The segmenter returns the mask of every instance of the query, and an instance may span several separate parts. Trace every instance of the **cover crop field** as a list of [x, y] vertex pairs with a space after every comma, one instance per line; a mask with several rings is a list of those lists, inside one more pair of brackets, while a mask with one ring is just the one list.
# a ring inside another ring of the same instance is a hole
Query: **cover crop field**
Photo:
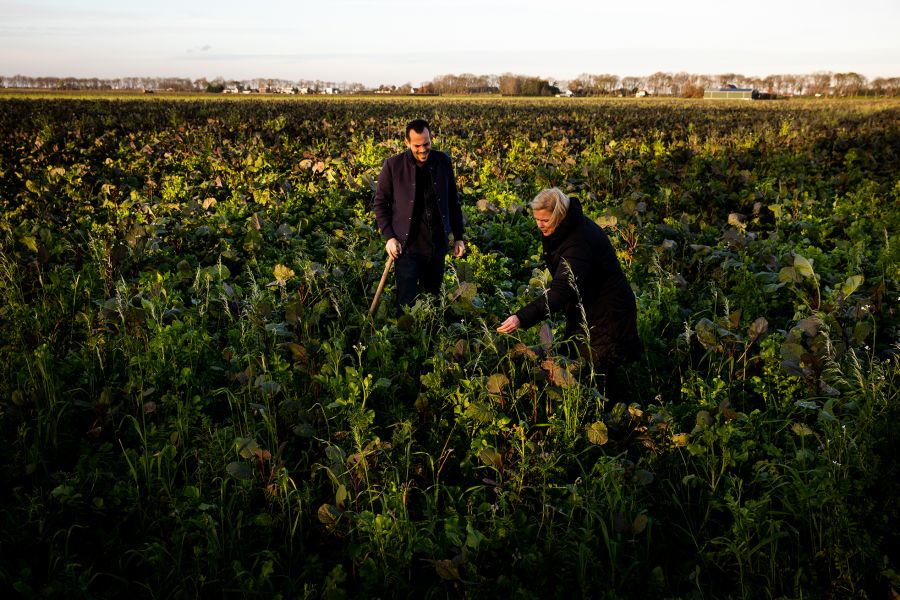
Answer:
[[[900, 101], [721, 103], [670, 100], [244, 99], [129, 99], [0, 97], [0, 436], [0, 586], [28, 597], [289, 597], [896, 598], [900, 585], [900, 476], [898, 472], [900, 277]], [[573, 365], [556, 352], [561, 322], [503, 337], [494, 328], [548, 284], [537, 229], [525, 206], [538, 190], [551, 184], [582, 200], [587, 214], [605, 227], [635, 292], [644, 356], [622, 371], [626, 389], [607, 390], [604, 375]], [[449, 260], [442, 297], [394, 317], [392, 281], [373, 320], [366, 315], [387, 257], [371, 211], [372, 187], [384, 158], [402, 150], [403, 125], [417, 116], [431, 121], [435, 147], [452, 155], [467, 223], [468, 255]]]

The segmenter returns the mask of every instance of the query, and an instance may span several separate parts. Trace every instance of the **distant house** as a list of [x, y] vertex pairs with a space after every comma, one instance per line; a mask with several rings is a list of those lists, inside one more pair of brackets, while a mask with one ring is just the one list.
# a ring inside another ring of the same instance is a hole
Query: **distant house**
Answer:
[[645, 90], [639, 90], [639, 91], [635, 93], [635, 97], [639, 98], [648, 97], [651, 95], [649, 91]]

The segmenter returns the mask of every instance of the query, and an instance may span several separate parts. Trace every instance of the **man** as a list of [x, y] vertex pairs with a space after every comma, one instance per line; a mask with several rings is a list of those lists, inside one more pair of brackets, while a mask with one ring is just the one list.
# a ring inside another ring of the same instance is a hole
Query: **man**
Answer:
[[465, 255], [465, 245], [463, 241], [464, 222], [451, 160], [446, 154], [432, 149], [431, 133], [427, 122], [417, 118], [406, 125], [405, 142], [408, 150], [386, 159], [378, 178], [374, 206], [376, 223], [386, 243], [386, 251], [395, 261], [397, 305], [398, 312], [414, 302], [420, 288], [428, 294], [438, 294], [443, 280], [449, 233], [453, 234], [453, 253], [456, 258]]

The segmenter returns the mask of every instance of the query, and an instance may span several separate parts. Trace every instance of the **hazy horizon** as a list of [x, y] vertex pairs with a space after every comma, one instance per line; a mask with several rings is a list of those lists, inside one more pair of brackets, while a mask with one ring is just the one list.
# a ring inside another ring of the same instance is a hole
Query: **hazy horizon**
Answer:
[[426, 82], [445, 74], [499, 75], [508, 72], [565, 82], [583, 73], [641, 76], [662, 72], [708, 75], [735, 73], [749, 77], [820, 72], [856, 72], [870, 79], [900, 76], [900, 44], [895, 30], [900, 23], [900, 1], [860, 0], [849, 8], [835, 0], [786, 2], [760, 0], [751, 6], [727, 6], [708, 0], [680, 3], [639, 0], [622, 5], [565, 0], [549, 3], [532, 0], [460, 0], [451, 7], [400, 0], [332, 0], [328, 2], [265, 0], [252, 6], [232, 1], [144, 2], [81, 0], [75, 6], [60, 0], [0, 0], [0, 74], [8, 76], [99, 78], [140, 77], [313, 80], [360, 83], [369, 86]]

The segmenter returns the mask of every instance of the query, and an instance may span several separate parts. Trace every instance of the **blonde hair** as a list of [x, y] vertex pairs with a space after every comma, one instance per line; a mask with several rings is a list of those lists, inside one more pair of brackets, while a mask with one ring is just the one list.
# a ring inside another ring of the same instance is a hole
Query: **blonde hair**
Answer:
[[569, 207], [569, 198], [558, 188], [554, 187], [541, 190], [529, 204], [529, 207], [533, 210], [546, 210], [551, 212], [551, 218], [548, 224], [555, 229], [566, 215]]

